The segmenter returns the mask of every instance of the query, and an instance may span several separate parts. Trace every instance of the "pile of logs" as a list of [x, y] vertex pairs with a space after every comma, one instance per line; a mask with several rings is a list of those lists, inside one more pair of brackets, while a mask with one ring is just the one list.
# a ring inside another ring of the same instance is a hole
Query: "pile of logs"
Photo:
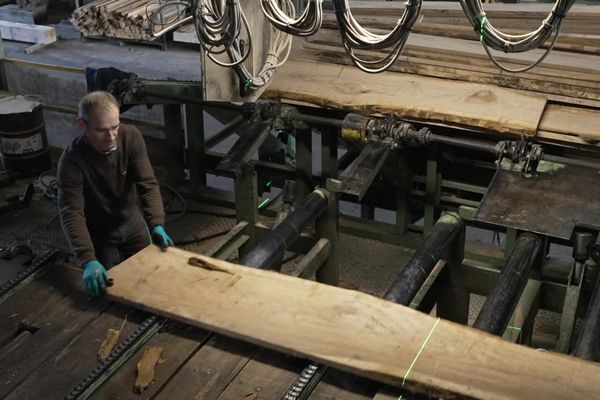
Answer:
[[[159, 9], [160, 5], [157, 1], [145, 0], [97, 0], [74, 10], [71, 23], [86, 37], [104, 37], [136, 40], [151, 41], [156, 39], [152, 31], [152, 21], [160, 23], [160, 16], [151, 16]], [[154, 31], [161, 31], [165, 28], [176, 28], [179, 12], [176, 7], [168, 7], [161, 12], [164, 25], [157, 25]]]

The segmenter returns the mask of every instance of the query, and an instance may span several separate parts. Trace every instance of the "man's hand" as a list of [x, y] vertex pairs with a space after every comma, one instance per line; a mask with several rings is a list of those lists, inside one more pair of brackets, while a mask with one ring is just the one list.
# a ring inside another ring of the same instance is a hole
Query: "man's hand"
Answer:
[[163, 225], [157, 225], [152, 228], [152, 238], [153, 242], [162, 248], [163, 250], [170, 246], [174, 245], [173, 241], [164, 229]]
[[108, 278], [106, 269], [104, 267], [98, 260], [92, 260], [83, 264], [84, 271], [83, 274], [83, 285], [87, 294], [92, 297], [97, 297], [104, 293], [106, 289], [106, 282]]

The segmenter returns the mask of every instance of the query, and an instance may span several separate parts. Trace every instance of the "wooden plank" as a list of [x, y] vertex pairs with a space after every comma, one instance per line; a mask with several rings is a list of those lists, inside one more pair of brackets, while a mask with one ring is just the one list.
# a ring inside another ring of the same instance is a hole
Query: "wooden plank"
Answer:
[[247, 364], [220, 395], [217, 400], [264, 399], [280, 399], [295, 380], [307, 362], [280, 353], [262, 348]]
[[131, 333], [141, 321], [141, 312], [136, 312], [122, 305], [115, 304], [103, 313], [63, 348], [54, 353], [5, 398], [6, 400], [45, 399], [62, 399], [94, 369], [98, 361], [96, 354], [101, 341], [109, 328], [120, 329], [124, 317], [129, 311], [128, 321], [123, 328], [122, 339]]
[[[438, 36], [468, 40], [473, 41], [479, 41], [479, 37], [470, 25], [453, 25], [441, 23], [426, 23], [422, 22], [415, 25], [412, 32], [419, 34]], [[600, 54], [600, 35], [591, 35], [561, 32], [555, 44], [554, 49], [576, 52], [596, 54]], [[390, 30], [394, 28], [398, 20], [375, 15], [365, 15], [357, 17], [358, 22], [366, 26], [384, 30]], [[334, 15], [326, 15], [323, 22], [322, 28], [331, 29], [337, 29], [337, 21]], [[514, 34], [521, 34], [528, 33], [530, 30], [520, 29], [511, 29], [510, 32]], [[549, 38], [542, 47], [547, 48], [551, 43], [553, 38]]]
[[497, 132], [530, 135], [535, 133], [545, 105], [545, 99], [497, 87], [386, 72], [376, 75], [366, 74], [355, 68], [301, 61], [289, 61], [279, 69], [272, 82], [263, 95], [267, 98], [277, 98], [301, 101], [324, 107], [331, 107], [366, 113], [394, 114], [400, 117], [406, 117], [461, 126], [473, 126]]
[[[163, 350], [163, 358], [165, 362], [158, 365], [155, 376], [155, 382], [144, 393], [143, 398], [154, 398], [192, 355], [201, 348], [204, 341], [210, 334], [205, 331], [190, 327], [176, 325], [171, 330], [157, 334], [150, 339], [144, 347], [151, 346], [160, 346]], [[92, 395], [91, 399], [97, 399], [140, 400], [140, 394], [134, 391], [134, 385], [137, 363], [143, 351], [142, 347], [102, 386]]]
[[[308, 358], [353, 373], [397, 386], [401, 385], [411, 365], [405, 386], [417, 390], [427, 386], [436, 392], [450, 392], [469, 397], [492, 399], [557, 398], [566, 399], [600, 399], [600, 365], [559, 354], [545, 353], [506, 342], [499, 338], [447, 321], [436, 319], [405, 307], [362, 293], [286, 276], [275, 272], [252, 269], [173, 248], [163, 252], [154, 246], [150, 246], [110, 271], [116, 283], [107, 290], [108, 297], [181, 321], [277, 350]], [[188, 260], [192, 255], [226, 270], [230, 273], [189, 267]]]
[[0, 20], [0, 34], [3, 40], [9, 40], [32, 43], [44, 43], [46, 44], [56, 42], [56, 34], [54, 28], [45, 26], [19, 23]]
[[[418, 50], [429, 52], [433, 55], [445, 54], [460, 57], [461, 62], [468, 62], [475, 58], [490, 63], [487, 55], [480, 42], [461, 39], [412, 33], [407, 40], [406, 50]], [[544, 61], [542, 66], [556, 68], [562, 70], [595, 73], [600, 70], [597, 56], [593, 55], [572, 53], [557, 51], [552, 51]], [[527, 52], [506, 54], [494, 51], [495, 55], [500, 62], [512, 62], [521, 66], [526, 66], [539, 59], [546, 50], [540, 49], [535, 49]], [[341, 46], [338, 30], [323, 29], [315, 36], [308, 38], [308, 42], [337, 44]], [[373, 31], [382, 32], [377, 30]]]
[[553, 104], [548, 104], [540, 122], [539, 130], [563, 134], [577, 136], [587, 143], [594, 144], [600, 140], [600, 110], [594, 109]]
[[212, 400], [216, 399], [246, 365], [254, 354], [258, 351], [258, 347], [244, 342], [219, 335], [213, 335], [185, 364], [161, 391], [156, 397], [156, 400], [187, 399], [195, 399]]
[[[492, 66], [488, 60], [484, 61], [485, 65], [476, 65], [471, 61], [467, 63], [459, 63], [442, 60], [441, 57], [428, 55], [424, 59], [422, 54], [413, 54], [409, 51], [405, 51], [387, 71], [398, 72], [484, 84], [509, 88], [519, 89], [523, 94], [525, 89], [532, 94], [541, 95], [551, 99], [551, 95], [560, 96], [569, 96], [566, 102], [576, 104], [582, 100], [596, 102], [600, 99], [600, 89], [591, 86], [599, 86], [597, 82], [579, 80], [571, 78], [560, 78], [529, 73], [515, 74], [502, 74]], [[294, 58], [298, 59], [346, 65], [353, 65], [344, 50], [340, 47], [324, 45], [307, 45], [302, 49], [295, 52]], [[382, 57], [384, 53], [357, 51], [356, 54], [366, 59]], [[563, 71], [558, 71], [553, 74], [567, 74]], [[543, 67], [539, 67], [535, 71], [543, 71]], [[506, 64], [510, 67], [515, 65]]]
[[[41, 318], [36, 323], [37, 330], [25, 341], [12, 351], [0, 354], [0, 398], [4, 398], [50, 357], [58, 353], [74, 339], [80, 335], [80, 331], [93, 321], [107, 307], [108, 302], [104, 300], [91, 301], [82, 293], [73, 293], [56, 304]], [[93, 348], [91, 352], [96, 353], [97, 348]]]

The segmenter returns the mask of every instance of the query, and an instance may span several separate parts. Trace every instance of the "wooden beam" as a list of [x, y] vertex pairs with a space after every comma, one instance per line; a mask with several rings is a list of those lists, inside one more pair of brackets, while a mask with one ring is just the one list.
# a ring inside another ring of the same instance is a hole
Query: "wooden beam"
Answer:
[[48, 44], [56, 41], [56, 36], [55, 29], [51, 27], [14, 22], [4, 21], [0, 20], [0, 34], [3, 40], [9, 40], [32, 43], [43, 43]]
[[490, 85], [477, 84], [389, 72], [374, 75], [365, 73], [353, 67], [304, 61], [288, 61], [277, 72], [273, 81], [264, 93], [264, 97], [300, 101], [323, 107], [332, 107], [366, 113], [395, 114], [402, 117], [461, 126], [469, 126], [481, 128], [496, 132], [534, 136], [546, 103], [545, 99]]
[[[343, 370], [397, 386], [437, 394], [452, 393], [472, 398], [507, 399], [558, 398], [565, 399], [600, 399], [600, 365], [563, 355], [543, 352], [509, 343], [499, 338], [450, 322], [438, 319], [357, 291], [343, 289], [268, 271], [256, 270], [173, 248], [164, 252], [152, 245], [110, 271], [115, 283], [107, 292], [108, 297], [182, 322], [205, 328], [279, 351], [302, 356]], [[189, 257], [197, 257], [218, 268], [213, 270], [188, 265]]]

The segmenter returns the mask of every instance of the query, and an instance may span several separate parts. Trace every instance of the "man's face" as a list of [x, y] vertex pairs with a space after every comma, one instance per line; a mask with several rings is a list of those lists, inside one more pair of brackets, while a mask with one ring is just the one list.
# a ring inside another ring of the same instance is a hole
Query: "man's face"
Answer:
[[91, 146], [100, 152], [105, 153], [116, 149], [117, 145], [118, 130], [120, 124], [119, 111], [115, 106], [112, 105], [102, 110], [94, 112], [90, 116], [89, 121], [80, 120], [80, 125], [84, 128], [86, 137]]

